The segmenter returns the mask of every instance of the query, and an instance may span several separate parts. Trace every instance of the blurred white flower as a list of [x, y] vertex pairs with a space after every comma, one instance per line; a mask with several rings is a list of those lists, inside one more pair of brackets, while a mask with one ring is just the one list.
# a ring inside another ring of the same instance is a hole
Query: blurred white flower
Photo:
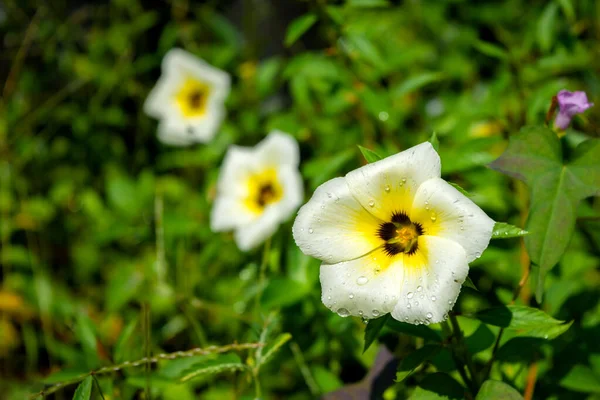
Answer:
[[181, 49], [172, 49], [164, 57], [162, 63], [162, 73], [154, 88], [150, 92], [144, 104], [144, 113], [160, 120], [158, 127], [158, 137], [162, 142], [173, 145], [183, 146], [198, 142], [204, 143], [210, 141], [216, 133], [225, 115], [224, 103], [229, 93], [230, 87], [230, 76], [225, 72], [213, 67], [191, 54]]
[[299, 150], [297, 142], [290, 135], [274, 130], [265, 139], [253, 148], [232, 145], [226, 154], [217, 184], [217, 193], [211, 216], [211, 230], [216, 231], [235, 230], [235, 241], [240, 249], [246, 251], [255, 247], [264, 241], [276, 231], [279, 225], [292, 215], [302, 202], [303, 198], [302, 178], [298, 170], [299, 162]]
[[440, 159], [430, 143], [424, 143], [400, 153], [362, 167], [347, 174], [345, 178], [335, 178], [318, 187], [312, 197], [300, 210], [293, 227], [295, 241], [304, 253], [323, 260], [320, 275], [323, 303], [341, 316], [353, 315], [369, 319], [389, 313], [397, 320], [417, 324], [428, 324], [444, 320], [457, 298], [468, 271], [468, 263], [479, 257], [489, 243], [494, 223], [479, 207], [440, 177]]

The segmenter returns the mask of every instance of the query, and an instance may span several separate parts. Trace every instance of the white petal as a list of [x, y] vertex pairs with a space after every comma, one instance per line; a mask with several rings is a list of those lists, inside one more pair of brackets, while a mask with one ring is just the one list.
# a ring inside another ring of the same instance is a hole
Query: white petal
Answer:
[[240, 226], [246, 225], [251, 223], [257, 219], [257, 216], [247, 210], [238, 198], [227, 196], [217, 196], [212, 209], [210, 219], [210, 227], [212, 232], [218, 232], [232, 230]]
[[428, 141], [397, 154], [373, 163], [368, 164], [356, 170], [349, 172], [346, 176], [351, 193], [367, 210], [382, 220], [390, 221], [392, 216], [396, 212], [408, 213], [412, 204], [413, 198], [419, 186], [425, 181], [434, 177], [439, 177], [441, 169], [440, 158]]
[[159, 119], [171, 115], [179, 115], [179, 111], [175, 103], [172, 99], [174, 93], [179, 87], [181, 83], [181, 78], [172, 73], [164, 73], [163, 73], [153, 88], [148, 95], [144, 103], [143, 108], [144, 112], [151, 117]]
[[322, 287], [322, 301], [328, 308], [342, 316], [359, 316], [365, 318], [376, 318], [393, 310], [398, 300], [399, 292], [403, 278], [403, 269], [401, 263], [391, 263], [391, 259], [379, 250], [364, 257], [331, 265], [321, 264], [320, 279]]
[[297, 141], [289, 134], [279, 131], [272, 131], [261, 143], [257, 145], [257, 151], [260, 156], [269, 163], [273, 163], [281, 165], [290, 164], [288, 165], [299, 166], [300, 154], [299, 147]]
[[279, 202], [268, 205], [267, 207], [275, 207], [278, 209], [281, 216], [280, 220], [282, 222], [286, 220], [296, 211], [303, 201], [304, 193], [302, 178], [296, 166], [288, 165], [282, 165], [278, 171], [278, 177], [283, 189], [283, 196]]
[[293, 235], [296, 243], [305, 254], [318, 258], [330, 264], [346, 261], [363, 255], [373, 250], [384, 243], [377, 235], [377, 230], [382, 222], [367, 212], [353, 197], [344, 178], [336, 178], [326, 182], [317, 188], [312, 197], [300, 210], [293, 226]]
[[245, 251], [253, 249], [275, 233], [281, 222], [281, 216], [279, 212], [275, 207], [265, 209], [258, 219], [248, 224], [238, 227], [234, 235], [236, 243], [240, 250]]
[[203, 60], [197, 57], [192, 54], [181, 49], [176, 48], [168, 51], [165, 55], [162, 62], [162, 67], [163, 73], [173, 73], [182, 76], [190, 75], [210, 84], [216, 92], [216, 95], [222, 100], [227, 96], [230, 86], [230, 78], [229, 74], [210, 65]]
[[420, 223], [424, 230], [424, 234], [428, 235], [439, 236], [453, 240], [462, 246], [466, 250], [468, 263], [478, 258], [488, 245], [495, 222], [490, 218], [474, 203], [456, 189], [442, 179], [437, 178], [426, 181], [419, 187], [410, 215], [411, 221]]
[[162, 143], [175, 146], [187, 146], [196, 142], [195, 138], [187, 131], [187, 127], [180, 121], [169, 119], [162, 119], [158, 125], [158, 138]]
[[392, 317], [402, 322], [427, 324], [443, 321], [454, 304], [458, 296], [462, 284], [468, 273], [468, 265], [464, 249], [454, 241], [435, 236], [420, 236], [418, 241], [419, 249], [413, 256], [403, 255], [404, 276], [399, 295], [399, 300], [392, 312]]

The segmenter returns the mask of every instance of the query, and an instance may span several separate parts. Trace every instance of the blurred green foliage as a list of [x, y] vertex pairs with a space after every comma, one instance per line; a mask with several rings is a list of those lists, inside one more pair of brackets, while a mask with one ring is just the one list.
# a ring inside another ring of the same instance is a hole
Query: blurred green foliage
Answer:
[[[161, 353], [246, 342], [266, 344], [263, 348], [166, 360], [75, 381], [48, 398], [84, 398], [131, 399], [136, 398], [189, 399], [253, 398], [259, 380], [264, 399], [312, 399], [362, 379], [375, 362], [376, 344], [363, 354], [364, 323], [339, 317], [321, 305], [317, 261], [303, 255], [293, 242], [288, 221], [272, 239], [271, 246], [245, 254], [236, 249], [231, 235], [211, 233], [208, 221], [220, 162], [229, 144], [254, 145], [274, 128], [288, 132], [299, 140], [307, 197], [321, 183], [365, 163], [358, 144], [384, 157], [438, 135], [443, 176], [461, 186], [493, 219], [524, 227], [530, 205], [526, 186], [484, 166], [498, 157], [523, 125], [542, 125], [552, 97], [561, 89], [585, 90], [592, 101], [600, 96], [598, 41], [600, 37], [600, 5], [594, 0], [509, 1], [414, 1], [360, 0], [279, 2], [254, 0], [193, 3], [186, 0], [86, 2], [6, 0], [0, 7], [3, 86], [0, 119], [0, 390], [7, 399], [22, 399], [50, 384], [79, 377], [89, 371]], [[543, 322], [563, 330], [560, 321], [573, 321], [567, 331], [554, 339], [528, 335], [490, 317], [488, 309], [503, 311], [530, 262], [517, 238], [494, 242], [472, 266], [470, 276], [478, 291], [464, 289], [455, 308], [476, 368], [484, 371], [495, 357], [489, 377], [476, 399], [488, 399], [491, 393], [535, 390], [535, 399], [597, 399], [600, 393], [600, 308], [599, 303], [600, 201], [587, 198], [574, 210], [575, 232], [557, 266], [547, 266], [543, 303], [537, 305], [527, 282], [515, 303], [542, 308]], [[159, 75], [161, 57], [172, 47], [184, 48], [234, 76], [226, 121], [212, 143], [185, 148], [166, 147], [156, 140], [156, 122], [143, 114], [140, 107]], [[407, 374], [384, 391], [383, 398], [460, 398], [465, 391], [440, 326], [416, 326], [388, 320], [379, 337], [400, 360], [413, 354], [399, 369]], [[597, 106], [576, 119], [559, 145], [568, 153], [589, 136], [597, 137], [600, 114]], [[266, 268], [266, 280], [259, 279], [261, 264]], [[508, 327], [495, 347], [499, 328]]]

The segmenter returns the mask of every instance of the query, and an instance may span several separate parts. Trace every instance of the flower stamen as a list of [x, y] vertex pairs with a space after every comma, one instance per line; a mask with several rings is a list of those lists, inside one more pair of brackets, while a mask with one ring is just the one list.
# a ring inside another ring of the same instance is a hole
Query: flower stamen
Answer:
[[418, 249], [418, 236], [423, 235], [423, 230], [420, 224], [412, 222], [408, 216], [402, 212], [397, 212], [392, 215], [391, 222], [382, 223], [377, 231], [378, 237], [385, 241], [383, 248], [387, 255], [392, 256], [402, 253], [410, 255], [414, 254]]

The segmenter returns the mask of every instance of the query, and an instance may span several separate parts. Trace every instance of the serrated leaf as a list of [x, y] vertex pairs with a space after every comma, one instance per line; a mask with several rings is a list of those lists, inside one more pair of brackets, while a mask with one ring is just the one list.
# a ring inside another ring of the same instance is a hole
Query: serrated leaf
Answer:
[[494, 380], [486, 380], [482, 385], [477, 395], [475, 400], [495, 400], [499, 399], [506, 400], [522, 400], [523, 398], [519, 392], [515, 389], [509, 385], [503, 382]]
[[600, 165], [597, 161], [600, 157], [600, 140], [592, 139], [579, 144], [569, 162], [565, 164], [563, 160], [560, 141], [555, 133], [547, 127], [525, 127], [518, 134], [511, 136], [508, 148], [490, 167], [525, 182], [529, 187], [531, 194], [531, 206], [526, 229], [531, 233], [525, 237], [525, 245], [533, 263], [539, 266], [536, 294], [537, 301], [541, 302], [543, 292], [545, 275], [559, 260], [566, 249], [574, 229], [577, 205], [583, 198], [600, 194]]
[[587, 366], [581, 365], [575, 365], [560, 382], [560, 386], [564, 387], [573, 391], [589, 393], [600, 393], [600, 376], [596, 375], [592, 369]]
[[378, 161], [382, 159], [383, 158], [373, 151], [359, 145], [357, 146], [368, 163], [370, 163]]
[[247, 368], [247, 366], [241, 362], [240, 358], [236, 354], [231, 353], [220, 355], [216, 358], [197, 364], [192, 367], [180, 378], [180, 382], [187, 382], [208, 375], [213, 375], [225, 372], [230, 372], [242, 370]]
[[377, 338], [380, 332], [387, 322], [391, 317], [391, 314], [386, 314], [378, 318], [370, 320], [365, 329], [364, 336], [364, 343], [363, 354]]
[[516, 335], [549, 339], [553, 339], [565, 332], [571, 326], [572, 321], [567, 323], [553, 318], [541, 310], [534, 308], [523, 306], [508, 305], [508, 306], [490, 308], [476, 313], [475, 317], [485, 323], [491, 325], [505, 328], [513, 331]]
[[528, 234], [529, 232], [510, 224], [502, 222], [496, 222], [493, 229], [492, 235], [492, 239], [499, 239], [512, 238], [524, 236]]
[[297, 18], [291, 22], [287, 30], [285, 38], [284, 43], [286, 47], [290, 47], [294, 43], [309, 29], [315, 24], [317, 20], [317, 15], [310, 13]]
[[428, 344], [406, 356], [399, 364], [396, 374], [396, 382], [401, 382], [409, 376], [423, 363], [434, 357], [442, 348], [439, 344]]
[[436, 132], [433, 132], [429, 141], [436, 152], [439, 150], [439, 140], [437, 136]]
[[424, 325], [418, 325], [410, 324], [398, 321], [394, 319], [389, 319], [386, 324], [387, 327], [397, 332], [407, 334], [413, 336], [419, 337], [433, 341], [437, 342], [441, 342], [442, 340], [440, 336], [437, 332], [430, 328]]
[[88, 376], [79, 384], [73, 396], [72, 400], [89, 400], [91, 396], [91, 393], [93, 380], [92, 376]]
[[264, 364], [268, 362], [273, 355], [285, 344], [290, 340], [291, 340], [292, 336], [289, 332], [281, 334], [274, 340], [272, 342], [266, 350], [265, 348], [265, 352], [260, 361], [260, 364]]

